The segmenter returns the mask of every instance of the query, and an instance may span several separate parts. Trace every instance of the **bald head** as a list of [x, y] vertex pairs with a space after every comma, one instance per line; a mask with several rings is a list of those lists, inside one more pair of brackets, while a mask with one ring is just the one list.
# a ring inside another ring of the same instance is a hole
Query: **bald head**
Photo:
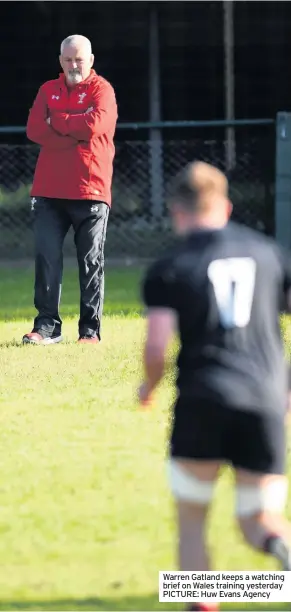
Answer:
[[201, 225], [224, 224], [228, 219], [231, 213], [231, 205], [228, 199], [228, 182], [226, 176], [217, 168], [209, 164], [200, 161], [188, 164], [177, 176], [173, 182], [170, 194], [170, 206], [174, 217], [178, 214], [179, 218], [183, 218], [183, 226], [188, 224]]
[[64, 72], [68, 86], [72, 86], [81, 82], [86, 79], [89, 75], [94, 62], [94, 57], [92, 53], [92, 48], [90, 40], [84, 36], [76, 34], [69, 36], [62, 41], [60, 51], [60, 62]]

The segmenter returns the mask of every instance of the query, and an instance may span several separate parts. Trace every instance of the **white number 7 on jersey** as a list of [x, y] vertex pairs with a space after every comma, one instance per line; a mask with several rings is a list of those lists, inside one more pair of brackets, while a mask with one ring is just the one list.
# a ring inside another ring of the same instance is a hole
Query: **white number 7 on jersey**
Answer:
[[226, 328], [245, 327], [250, 321], [255, 286], [256, 264], [252, 258], [229, 258], [227, 259], [215, 260], [211, 262], [208, 268], [208, 277], [212, 284], [217, 304], [221, 324]]

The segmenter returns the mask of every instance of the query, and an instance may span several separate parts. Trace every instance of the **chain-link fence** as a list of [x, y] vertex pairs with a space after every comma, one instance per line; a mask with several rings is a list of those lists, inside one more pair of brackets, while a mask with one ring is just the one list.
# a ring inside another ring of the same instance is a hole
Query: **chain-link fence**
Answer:
[[[168, 245], [172, 238], [170, 223], [165, 200], [167, 185], [172, 176], [186, 163], [195, 159], [202, 159], [225, 169], [225, 146], [224, 130], [221, 136], [185, 139], [164, 139], [159, 150], [153, 150], [151, 142], [138, 140], [116, 141], [116, 152], [113, 191], [113, 204], [109, 222], [106, 247], [106, 256], [113, 258], [150, 258], [156, 256], [160, 250]], [[258, 129], [255, 135], [251, 129], [239, 129], [236, 138], [236, 158], [234, 168], [230, 176], [232, 200], [234, 204], [234, 217], [238, 220], [268, 233], [273, 233], [274, 221], [274, 191], [275, 135], [273, 126], [265, 126]], [[33, 253], [33, 238], [30, 208], [30, 189], [39, 148], [33, 145], [0, 145], [0, 258], [32, 257]], [[74, 254], [74, 245], [70, 234], [65, 243], [65, 254], [70, 256]], [[153, 181], [158, 178], [153, 176], [158, 170], [159, 193], [153, 192]]]

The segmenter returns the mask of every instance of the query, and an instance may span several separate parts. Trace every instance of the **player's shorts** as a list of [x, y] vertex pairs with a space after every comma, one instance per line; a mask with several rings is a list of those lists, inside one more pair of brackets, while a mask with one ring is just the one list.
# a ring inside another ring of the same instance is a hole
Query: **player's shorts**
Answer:
[[181, 397], [177, 400], [174, 410], [174, 419], [172, 429], [170, 451], [171, 456], [205, 461], [210, 460], [219, 460], [224, 463], [230, 464], [235, 468], [265, 474], [285, 474], [286, 448], [285, 414], [263, 414], [249, 410], [245, 411], [231, 408], [204, 400], [199, 401]]

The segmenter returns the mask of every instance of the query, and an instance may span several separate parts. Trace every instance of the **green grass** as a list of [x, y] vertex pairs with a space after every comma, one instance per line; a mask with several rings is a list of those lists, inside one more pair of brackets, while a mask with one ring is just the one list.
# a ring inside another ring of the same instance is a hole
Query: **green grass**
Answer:
[[[158, 570], [174, 569], [176, 538], [172, 500], [168, 492], [164, 466], [169, 413], [173, 390], [168, 379], [158, 393], [156, 410], [147, 414], [138, 411], [135, 402], [135, 390], [140, 378], [140, 356], [144, 327], [139, 299], [140, 270], [126, 269], [107, 270], [103, 342], [98, 346], [77, 346], [78, 283], [76, 269], [66, 269], [62, 302], [65, 344], [49, 347], [24, 347], [20, 345], [22, 334], [30, 330], [34, 311], [32, 304], [33, 270], [25, 266], [0, 269], [0, 610], [178, 610], [179, 606], [158, 604]], [[227, 471], [220, 480], [209, 526], [209, 540], [217, 569], [275, 569], [270, 560], [254, 554], [242, 541], [232, 520], [233, 501], [230, 475]], [[237, 609], [267, 609], [263, 604], [246, 604]], [[288, 610], [291, 604], [269, 604], [269, 609]], [[289, 342], [289, 327], [285, 320], [286, 337]]]

